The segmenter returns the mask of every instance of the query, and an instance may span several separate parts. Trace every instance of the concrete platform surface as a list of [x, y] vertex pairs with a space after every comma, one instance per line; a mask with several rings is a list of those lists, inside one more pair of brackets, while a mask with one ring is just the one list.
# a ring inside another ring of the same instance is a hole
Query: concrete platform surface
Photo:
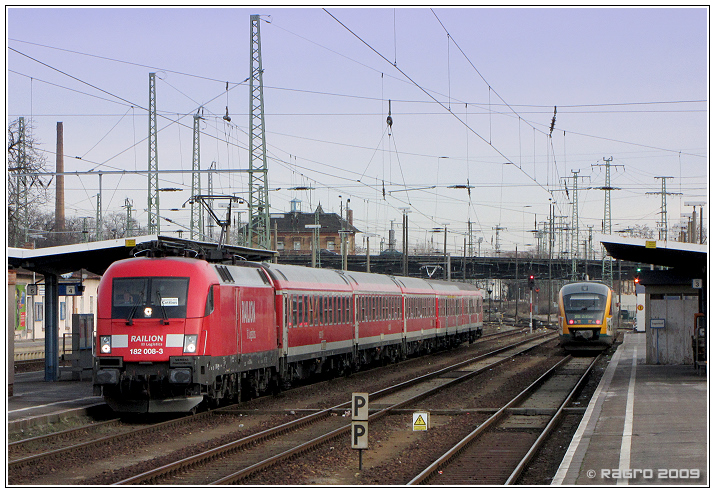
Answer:
[[699, 376], [692, 366], [645, 365], [645, 333], [625, 333], [623, 342], [615, 352], [589, 405], [557, 473], [552, 481], [552, 485], [631, 485], [688, 486], [709, 484], [708, 455], [708, 383], [706, 374]]
[[60, 417], [87, 414], [89, 409], [104, 404], [103, 398], [94, 396], [91, 379], [81, 381], [71, 380], [71, 372], [61, 372], [59, 382], [44, 382], [44, 370], [35, 372], [17, 373], [14, 377], [13, 396], [7, 397], [6, 406], [7, 432], [12, 432], [24, 427], [56, 421]]

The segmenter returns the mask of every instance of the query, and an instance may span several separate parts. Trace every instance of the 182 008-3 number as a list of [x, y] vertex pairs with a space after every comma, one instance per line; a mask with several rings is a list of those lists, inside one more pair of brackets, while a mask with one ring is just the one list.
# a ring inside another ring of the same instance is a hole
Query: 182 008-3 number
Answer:
[[143, 355], [141, 354], [148, 355], [159, 355], [163, 354], [163, 348], [137, 348], [133, 349], [130, 349], [130, 354], [137, 355]]

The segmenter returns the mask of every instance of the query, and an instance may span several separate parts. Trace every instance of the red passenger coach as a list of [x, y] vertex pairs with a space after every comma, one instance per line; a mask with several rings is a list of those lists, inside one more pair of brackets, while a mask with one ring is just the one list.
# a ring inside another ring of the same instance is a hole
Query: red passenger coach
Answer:
[[103, 395], [112, 409], [122, 412], [190, 412], [201, 403], [234, 402], [320, 374], [343, 375], [375, 362], [393, 362], [414, 354], [453, 347], [482, 335], [481, 293], [472, 285], [354, 272], [246, 262], [227, 264], [180, 257], [139, 258], [125, 259], [111, 265], [99, 285], [97, 348], [93, 374], [95, 395]]
[[[471, 343], [475, 336], [481, 335], [482, 317], [482, 294], [475, 286], [467, 284], [442, 281], [429, 281], [436, 293], [438, 306], [437, 313], [437, 335], [458, 343], [464, 341], [465, 335]], [[477, 335], [473, 333], [473, 327], [479, 327]]]
[[343, 273], [338, 271], [287, 265], [274, 265], [264, 264], [274, 283], [280, 335], [279, 342], [281, 349], [281, 381], [284, 387], [290, 386], [291, 382], [309, 377], [310, 375], [331, 371], [341, 374], [348, 370], [346, 362], [350, 360], [353, 353], [354, 327], [352, 290], [349, 282]]

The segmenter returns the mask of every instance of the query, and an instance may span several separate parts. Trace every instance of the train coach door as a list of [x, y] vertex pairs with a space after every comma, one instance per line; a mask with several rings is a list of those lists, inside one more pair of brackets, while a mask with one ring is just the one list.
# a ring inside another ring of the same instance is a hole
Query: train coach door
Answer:
[[358, 346], [359, 336], [359, 325], [362, 318], [361, 318], [364, 311], [362, 304], [364, 299], [358, 297], [358, 295], [354, 294], [352, 296], [353, 303], [353, 307], [354, 333], [353, 347]]
[[241, 335], [242, 331], [242, 324], [241, 301], [241, 291], [238, 287], [234, 289], [235, 313], [235, 328], [236, 346], [239, 357], [243, 354], [242, 347], [242, 339]]
[[284, 292], [283, 297], [283, 320], [281, 329], [282, 345], [283, 350], [282, 355], [287, 355], [288, 345], [288, 336], [289, 318], [291, 315], [291, 306], [289, 302], [290, 299], [288, 294]]

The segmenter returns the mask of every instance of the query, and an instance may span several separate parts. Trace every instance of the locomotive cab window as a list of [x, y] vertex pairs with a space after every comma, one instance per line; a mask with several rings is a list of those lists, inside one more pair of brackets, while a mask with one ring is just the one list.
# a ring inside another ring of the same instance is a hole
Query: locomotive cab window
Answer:
[[213, 285], [211, 286], [210, 286], [208, 291], [206, 304], [204, 316], [207, 316], [214, 312], [214, 285]]
[[606, 305], [606, 296], [598, 293], [574, 293], [576, 294], [564, 295], [563, 299], [565, 315], [570, 324], [599, 324], [603, 322], [603, 318]]
[[112, 319], [124, 318], [128, 319], [137, 318], [186, 318], [186, 304], [188, 292], [189, 278], [185, 277], [136, 277], [134, 278], [115, 278], [112, 283]]

